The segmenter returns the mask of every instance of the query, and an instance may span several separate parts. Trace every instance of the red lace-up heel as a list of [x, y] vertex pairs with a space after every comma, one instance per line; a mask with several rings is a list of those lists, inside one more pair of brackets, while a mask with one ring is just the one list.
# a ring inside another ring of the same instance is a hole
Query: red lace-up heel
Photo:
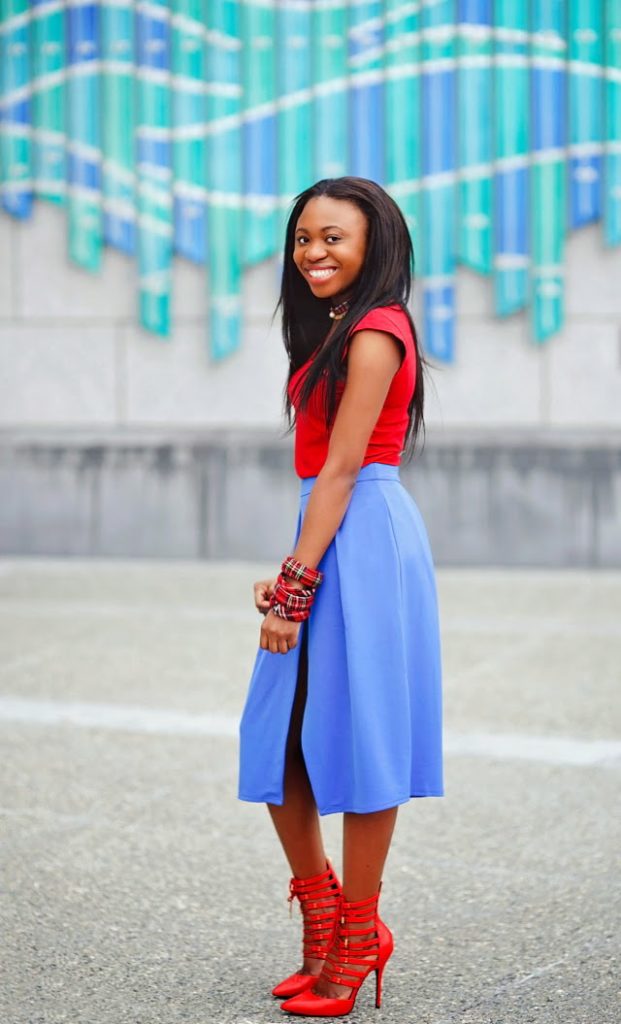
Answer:
[[[327, 869], [320, 874], [305, 879], [291, 878], [290, 885], [289, 903], [298, 898], [304, 922], [303, 931], [303, 958], [314, 958], [325, 961], [333, 941], [334, 934], [338, 920], [340, 900], [342, 893], [341, 885], [328, 860]], [[304, 991], [313, 985], [318, 976], [314, 974], [294, 973], [276, 986], [272, 991], [273, 995], [279, 998], [289, 998]]]
[[289, 1013], [305, 1016], [337, 1017], [346, 1015], [353, 1009], [358, 992], [365, 978], [374, 971], [376, 975], [376, 1007], [381, 1007], [382, 977], [386, 963], [393, 951], [394, 944], [391, 932], [378, 916], [379, 891], [374, 896], [358, 902], [341, 902], [340, 918], [334, 941], [321, 973], [321, 978], [335, 984], [350, 987], [351, 991], [349, 997], [335, 998], [316, 994], [311, 987], [282, 1004], [282, 1009]]

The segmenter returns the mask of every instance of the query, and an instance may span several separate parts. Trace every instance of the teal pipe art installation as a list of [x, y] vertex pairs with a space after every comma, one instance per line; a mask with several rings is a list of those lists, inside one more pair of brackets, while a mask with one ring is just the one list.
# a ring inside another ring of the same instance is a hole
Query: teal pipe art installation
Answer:
[[32, 18], [30, 40], [33, 79], [40, 83], [40, 87], [32, 93], [32, 119], [30, 123], [32, 147], [33, 196], [54, 203], [63, 203], [66, 195], [67, 175], [67, 156], [65, 132], [65, 79], [66, 27], [63, 9], [53, 0], [42, 0], [31, 5], [30, 12]]
[[205, 263], [207, 238], [207, 195], [205, 185], [206, 141], [202, 128], [204, 106], [207, 90], [207, 54], [203, 44], [205, 14], [203, 0], [172, 0], [172, 103], [174, 239], [175, 252], [193, 262], [200, 264]]
[[421, 45], [419, 4], [405, 4], [400, 0], [385, 0], [385, 51], [385, 187], [399, 204], [408, 224], [416, 255], [422, 243], [420, 205], [421, 151], [419, 132]]
[[313, 137], [314, 167], [313, 180], [344, 175], [349, 167], [348, 142], [348, 98], [347, 83], [348, 63], [347, 30], [348, 4], [344, 2], [335, 2], [331, 4], [315, 4], [312, 10], [311, 39], [313, 50], [311, 62], [313, 73]]
[[621, 0], [289, 0], [2, 0], [0, 7], [0, 212], [23, 222], [31, 216], [35, 200], [66, 208], [69, 259], [91, 273], [99, 270], [105, 246], [117, 250], [137, 263], [137, 319], [146, 330], [163, 339], [171, 337], [172, 260], [184, 259], [204, 267], [209, 300], [208, 351], [214, 361], [225, 359], [240, 346], [243, 330], [241, 295], [244, 269], [281, 255], [283, 228], [293, 196], [319, 178], [354, 174], [380, 181], [400, 205], [413, 237], [422, 304], [415, 316], [427, 355], [450, 363], [460, 349], [455, 327], [459, 304], [456, 276], [459, 265], [491, 278], [496, 316], [528, 310], [533, 343], [543, 343], [563, 328], [565, 305], [564, 263], [567, 232], [600, 221], [605, 246], [621, 246]]
[[528, 5], [521, 0], [497, 0], [494, 4], [494, 56], [495, 78], [494, 154], [495, 168], [493, 216], [495, 227], [493, 267], [495, 310], [497, 315], [504, 316], [525, 308], [529, 298], [530, 237], [528, 217], [531, 112], [529, 106]]
[[66, 130], [67, 134], [68, 180], [67, 196], [70, 257], [80, 266], [89, 271], [98, 271], [101, 265], [103, 242], [101, 121], [98, 115], [101, 103], [101, 5], [91, 1], [78, 4], [71, 4], [67, 7], [66, 60]]
[[605, 33], [605, 105], [604, 103], [606, 136], [604, 147], [605, 158], [604, 181], [604, 218], [606, 243], [610, 246], [621, 245], [621, 2], [617, 0], [607, 0], [604, 17]]
[[533, 0], [532, 17], [534, 31], [530, 43], [532, 100], [531, 187], [530, 219], [532, 243], [530, 279], [532, 291], [531, 310], [532, 331], [536, 341], [543, 341], [558, 331], [563, 322], [563, 262], [567, 197], [564, 143], [567, 129], [567, 116], [564, 84], [565, 68], [563, 28], [564, 12], [563, 0]]
[[450, 362], [454, 356], [456, 246], [455, 242], [457, 183], [456, 142], [456, 95], [457, 79], [456, 44], [459, 26], [455, 19], [456, 0], [440, 0], [436, 5], [423, 7], [421, 13], [422, 59], [421, 113], [422, 179], [422, 227], [419, 252], [423, 289], [423, 338], [427, 352], [441, 361]]
[[116, 0], [102, 4], [101, 12], [102, 90], [102, 108], [105, 113], [102, 123], [102, 191], [104, 243], [130, 255], [135, 254], [136, 210], [134, 143], [136, 130], [136, 120], [134, 106], [134, 69], [135, 27], [132, 0]]
[[241, 60], [242, 39], [241, 32], [240, 4], [232, 0], [212, 0], [208, 5], [207, 47], [208, 87], [206, 111], [208, 214], [210, 321], [210, 349], [214, 360], [224, 358], [238, 347], [241, 337], [241, 270], [243, 179], [242, 175], [243, 159]]
[[276, 13], [273, 5], [244, 4], [241, 11], [242, 51], [245, 57], [242, 63], [243, 133], [243, 187], [245, 202], [242, 214], [242, 264], [249, 267], [272, 256], [277, 248], [278, 228], [276, 199], [278, 192], [276, 159], [277, 131], [276, 99], [277, 89], [275, 52], [276, 40]]
[[146, 328], [157, 334], [168, 335], [170, 326], [170, 302], [173, 247], [173, 187], [171, 129], [172, 115], [171, 44], [171, 8], [164, 0], [152, 0], [148, 3], [136, 5], [137, 102], [136, 107], [137, 213], [137, 251], [139, 282], [140, 321]]
[[460, 170], [458, 200], [460, 212], [457, 256], [459, 263], [483, 274], [490, 274], [492, 269], [492, 206], [493, 202], [492, 137], [493, 113], [492, 0], [460, 0], [458, 8], [459, 29], [458, 56], [457, 162]]
[[31, 11], [26, 0], [5, 0], [1, 9], [0, 37], [0, 199], [3, 210], [17, 218], [30, 217], [34, 193], [32, 147], [32, 93], [29, 79], [30, 53], [33, 40]]

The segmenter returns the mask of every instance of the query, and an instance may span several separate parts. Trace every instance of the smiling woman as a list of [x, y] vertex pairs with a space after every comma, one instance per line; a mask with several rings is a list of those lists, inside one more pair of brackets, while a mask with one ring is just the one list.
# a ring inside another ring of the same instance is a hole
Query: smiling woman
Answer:
[[[410, 454], [423, 421], [423, 363], [408, 307], [413, 253], [407, 226], [396, 204], [379, 185], [366, 179], [349, 177], [323, 180], [297, 197], [287, 225], [281, 294], [283, 338], [289, 361], [284, 410], [295, 431], [295, 469], [300, 481], [300, 506], [291, 555], [283, 559], [278, 577], [255, 583], [255, 606], [265, 616], [240, 729], [240, 799], [266, 802], [292, 871], [291, 898], [298, 896], [304, 919], [303, 962], [299, 970], [272, 989], [286, 1012], [311, 1016], [340, 1016], [350, 1012], [365, 976], [375, 971], [379, 1006], [383, 969], [393, 950], [393, 936], [377, 914], [381, 878], [399, 806], [414, 797], [442, 795], [441, 661], [434, 569], [426, 531], [415, 502], [400, 482], [399, 464], [411, 441]], [[343, 812], [343, 884], [326, 858], [318, 815]]]

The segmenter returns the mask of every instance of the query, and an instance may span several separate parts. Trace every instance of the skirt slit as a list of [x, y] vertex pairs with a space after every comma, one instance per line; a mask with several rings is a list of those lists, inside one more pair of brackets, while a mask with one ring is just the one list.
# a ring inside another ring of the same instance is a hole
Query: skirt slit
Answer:
[[302, 732], [304, 716], [308, 693], [308, 625], [306, 621], [301, 626], [298, 641], [298, 645], [300, 649], [295, 690], [287, 737], [283, 770], [282, 790], [284, 796], [286, 791], [286, 771], [290, 759], [300, 758], [308, 777], [308, 769], [305, 761], [302, 743]]

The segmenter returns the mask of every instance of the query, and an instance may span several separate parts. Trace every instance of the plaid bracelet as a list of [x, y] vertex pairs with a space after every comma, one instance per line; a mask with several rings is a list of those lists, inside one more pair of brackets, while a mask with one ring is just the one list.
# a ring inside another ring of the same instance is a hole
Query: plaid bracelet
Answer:
[[273, 593], [275, 600], [289, 608], [303, 608], [311, 605], [314, 599], [314, 592], [311, 588], [301, 590], [287, 586], [285, 577], [279, 576], [274, 586]]
[[270, 598], [270, 607], [278, 616], [295, 621], [302, 621], [308, 617], [314, 600], [315, 594], [313, 589], [302, 589], [288, 587], [286, 578], [281, 574], [277, 580]]
[[291, 579], [297, 580], [309, 586], [314, 587], [318, 586], [323, 580], [323, 572], [317, 569], [314, 569], [297, 560], [291, 554], [283, 560], [281, 567], [281, 573]]
[[310, 616], [310, 608], [303, 610], [290, 612], [283, 606], [277, 603], [275, 603], [272, 609], [277, 616], [289, 621], [304, 621]]

